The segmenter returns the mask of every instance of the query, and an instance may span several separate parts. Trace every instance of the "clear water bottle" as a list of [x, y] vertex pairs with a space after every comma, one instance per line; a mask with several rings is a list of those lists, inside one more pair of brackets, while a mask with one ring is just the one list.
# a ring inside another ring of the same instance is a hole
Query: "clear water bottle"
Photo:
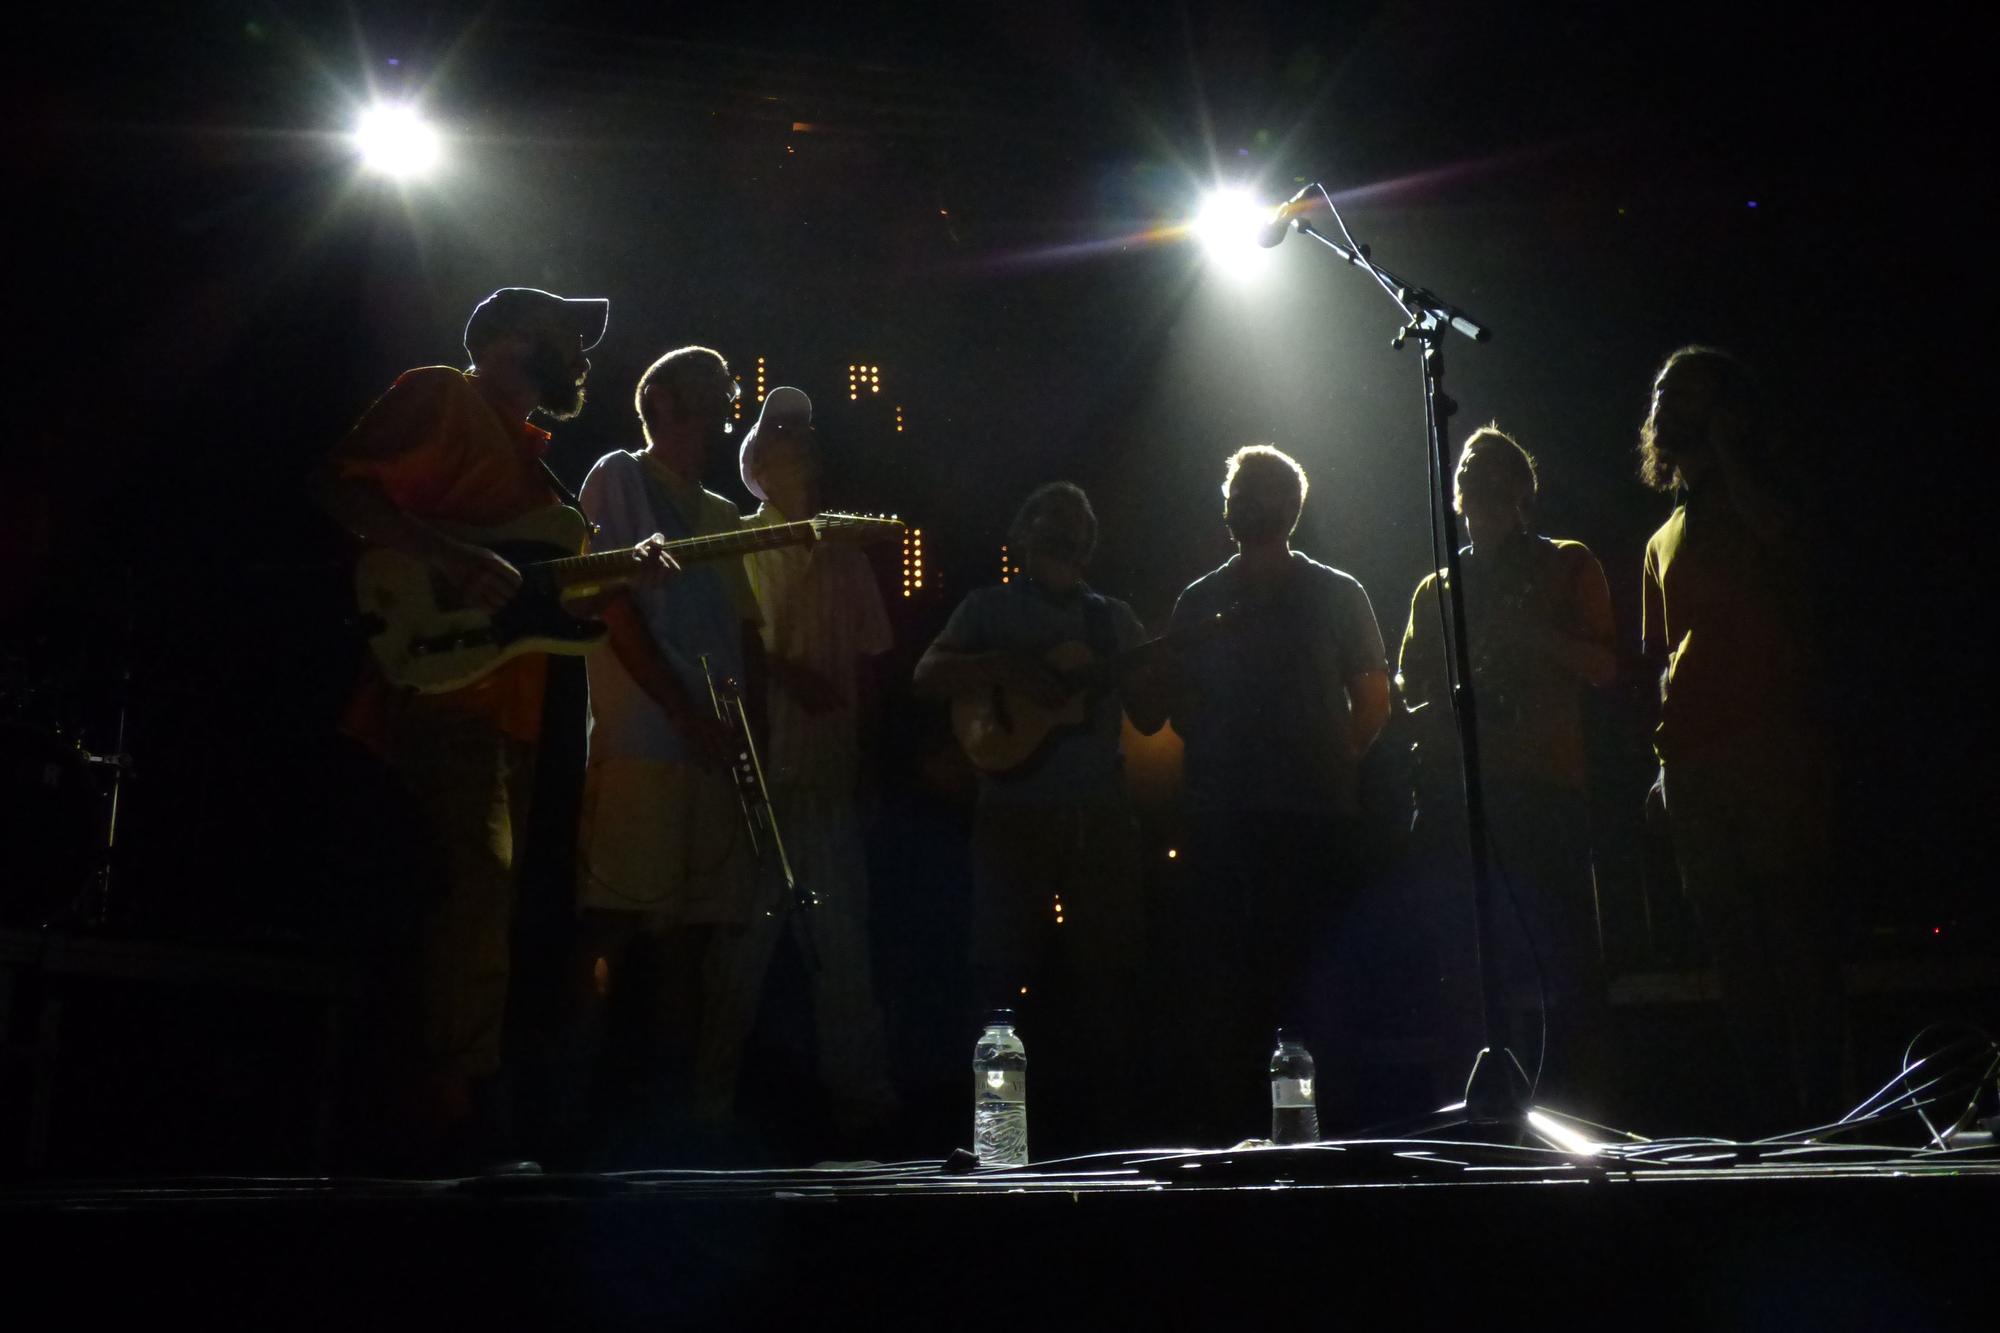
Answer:
[[974, 1084], [974, 1150], [982, 1166], [1020, 1166], [1028, 1163], [1026, 1088], [1026, 1057], [1023, 1043], [1014, 1030], [1015, 1018], [1013, 1010], [993, 1010], [976, 1045], [973, 1064]]
[[1282, 1145], [1318, 1142], [1320, 1135], [1316, 1106], [1315, 1067], [1313, 1059], [1303, 1045], [1287, 1036], [1284, 1029], [1278, 1029], [1270, 1065], [1272, 1108], [1272, 1142]]

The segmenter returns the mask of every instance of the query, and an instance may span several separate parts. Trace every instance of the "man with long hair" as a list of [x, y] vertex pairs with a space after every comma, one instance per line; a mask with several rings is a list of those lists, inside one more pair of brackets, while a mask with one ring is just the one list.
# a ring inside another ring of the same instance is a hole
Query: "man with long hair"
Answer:
[[1647, 543], [1643, 579], [1643, 643], [1649, 655], [1664, 662], [1655, 748], [1662, 766], [1659, 783], [1683, 883], [1710, 947], [1758, 1129], [1768, 1132], [1813, 1125], [1838, 1108], [1844, 1005], [1838, 968], [1839, 906], [1829, 878], [1829, 755], [1820, 714], [1800, 507], [1783, 477], [1775, 413], [1755, 377], [1736, 356], [1696, 345], [1672, 353], [1658, 373], [1639, 444], [1641, 479], [1654, 490], [1680, 492], [1680, 503]]
[[[1537, 963], [1548, 1022], [1543, 1081], [1551, 1102], [1586, 1111], [1606, 1092], [1607, 1008], [1592, 873], [1583, 710], [1584, 692], [1610, 684], [1616, 674], [1615, 631], [1608, 585], [1599, 561], [1582, 542], [1544, 538], [1529, 523], [1540, 482], [1535, 460], [1514, 438], [1493, 424], [1473, 432], [1463, 447], [1455, 475], [1454, 509], [1464, 520], [1468, 543], [1460, 552], [1486, 814], [1495, 866], [1519, 913], [1501, 913], [1497, 955], [1485, 964], [1502, 970], [1515, 1013], [1532, 1013], [1537, 1002]], [[1445, 663], [1440, 572], [1425, 576], [1414, 592], [1401, 645], [1398, 678], [1406, 705], [1419, 715], [1420, 819], [1431, 849], [1462, 848], [1460, 762]], [[1530, 1024], [1515, 1026], [1510, 1047], [1527, 1059], [1538, 1037]], [[1468, 918], [1446, 922], [1448, 933]]]

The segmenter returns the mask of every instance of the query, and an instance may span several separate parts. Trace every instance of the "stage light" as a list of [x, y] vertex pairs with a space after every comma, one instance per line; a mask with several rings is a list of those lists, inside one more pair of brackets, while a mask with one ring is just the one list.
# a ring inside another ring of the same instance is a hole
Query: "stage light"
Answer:
[[1191, 228], [1212, 265], [1227, 276], [1240, 280], [1247, 279], [1262, 271], [1268, 262], [1270, 251], [1258, 244], [1259, 233], [1271, 213], [1245, 188], [1223, 188], [1210, 193], [1203, 202]]
[[411, 104], [378, 103], [368, 107], [362, 112], [353, 135], [353, 141], [366, 168], [396, 179], [410, 179], [426, 174], [436, 166], [441, 156], [441, 143], [438, 135]]

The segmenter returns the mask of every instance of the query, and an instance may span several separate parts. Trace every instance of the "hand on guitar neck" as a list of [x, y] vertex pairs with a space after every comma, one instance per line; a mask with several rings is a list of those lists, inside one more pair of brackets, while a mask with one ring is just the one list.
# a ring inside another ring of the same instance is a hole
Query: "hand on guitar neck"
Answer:
[[600, 618], [606, 608], [620, 593], [625, 582], [643, 588], [658, 588], [667, 585], [681, 572], [681, 566], [671, 554], [667, 540], [662, 534], [655, 533], [628, 550], [631, 573], [610, 580], [602, 587], [565, 590], [561, 597], [561, 605], [569, 614], [586, 619]]

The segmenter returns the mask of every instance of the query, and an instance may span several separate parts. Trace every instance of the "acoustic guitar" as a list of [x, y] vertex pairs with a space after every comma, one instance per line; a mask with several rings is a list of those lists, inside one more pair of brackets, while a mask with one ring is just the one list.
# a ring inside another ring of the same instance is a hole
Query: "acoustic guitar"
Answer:
[[1041, 659], [1071, 692], [1061, 703], [1049, 707], [1016, 691], [997, 685], [952, 699], [951, 722], [955, 738], [966, 756], [980, 771], [997, 777], [1029, 771], [1056, 737], [1086, 728], [1093, 703], [1146, 661], [1171, 654], [1227, 628], [1241, 612], [1218, 614], [1104, 659], [1082, 641], [1066, 641], [1046, 650]]
[[[521, 570], [523, 584], [509, 604], [492, 613], [465, 603], [432, 564], [379, 546], [363, 552], [355, 567], [355, 589], [361, 624], [375, 660], [389, 682], [424, 693], [443, 693], [471, 684], [513, 657], [532, 652], [583, 655], [606, 636], [602, 622], [578, 617], [563, 606], [564, 595], [597, 591], [629, 582], [640, 575], [630, 547], [584, 554], [591, 528], [582, 514], [568, 506], [550, 505], [493, 529], [437, 525], [450, 536], [493, 550]], [[731, 558], [766, 549], [831, 540], [864, 542], [899, 537], [904, 525], [897, 519], [833, 513], [798, 521], [670, 541], [664, 547], [681, 565]]]

